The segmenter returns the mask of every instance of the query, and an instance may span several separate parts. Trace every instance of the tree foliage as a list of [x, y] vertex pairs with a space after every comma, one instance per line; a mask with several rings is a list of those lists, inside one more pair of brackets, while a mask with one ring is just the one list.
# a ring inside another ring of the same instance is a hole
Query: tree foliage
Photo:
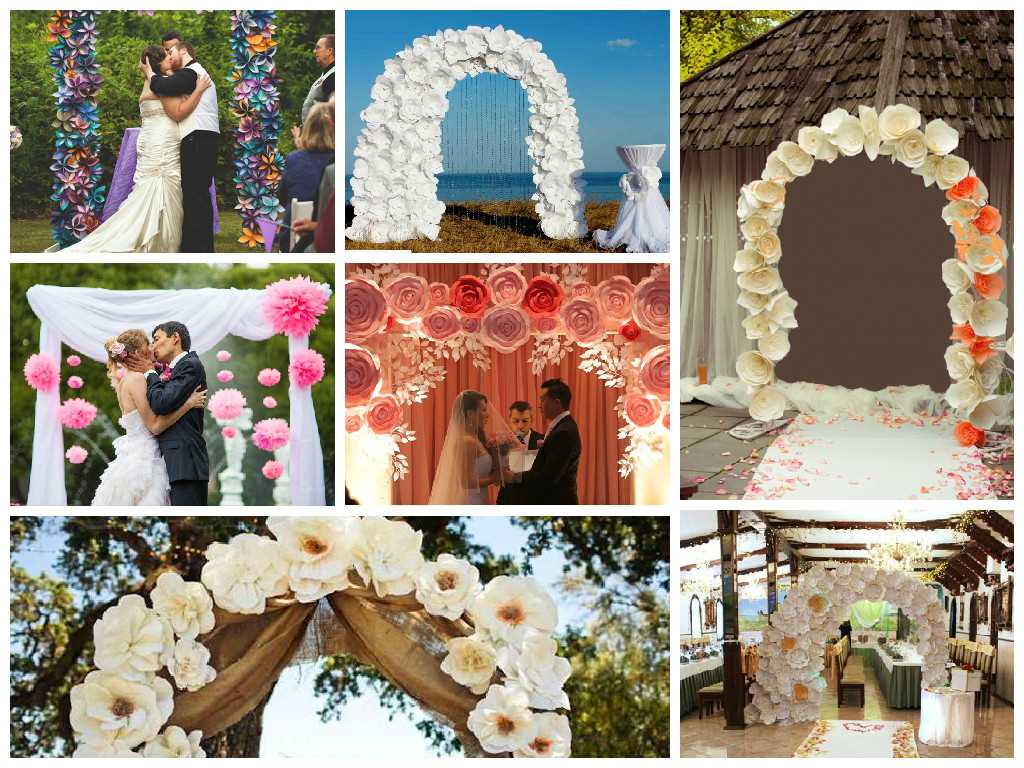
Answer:
[[682, 81], [689, 79], [720, 59], [795, 15], [799, 11], [783, 10], [709, 10], [687, 11], [680, 11], [680, 76]]
[[[195, 46], [197, 57], [213, 78], [218, 94], [222, 140], [219, 145], [215, 177], [220, 208], [233, 209], [236, 199], [232, 182], [234, 147], [230, 128], [239, 122], [229, 111], [232, 87], [228, 79], [234, 65], [229, 46], [230, 11], [156, 11], [152, 17], [132, 11], [101, 12], [98, 19], [97, 59], [104, 81], [97, 96], [102, 140], [101, 156], [106, 180], [110, 178], [125, 128], [139, 125], [138, 99], [143, 81], [136, 65], [146, 44], [159, 44], [162, 34], [174, 29]], [[15, 216], [46, 215], [52, 175], [49, 169], [53, 149], [54, 87], [48, 53], [47, 23], [51, 12], [42, 10], [11, 11], [11, 63], [10, 84], [11, 124], [21, 128], [24, 144], [11, 154], [11, 207]], [[311, 54], [318, 37], [334, 32], [333, 11], [292, 10], [277, 12], [275, 64], [283, 81], [280, 87], [283, 127], [280, 144], [283, 155], [295, 148], [287, 127], [300, 123], [300, 108], [311, 84], [322, 72]]]
[[[273, 264], [261, 269], [242, 265], [216, 266], [197, 264], [19, 264], [11, 266], [11, 359], [10, 378], [11, 426], [11, 499], [23, 504], [27, 497], [34, 424], [35, 392], [27, 386], [22, 373], [26, 359], [39, 349], [39, 321], [26, 302], [26, 291], [34, 284], [95, 287], [124, 290], [145, 289], [227, 288], [260, 289], [276, 280], [301, 274], [331, 285], [335, 291], [333, 264]], [[103, 364], [84, 358], [79, 368], [71, 369], [63, 361], [72, 351], [64, 346], [61, 361], [61, 397], [82, 396], [97, 406], [99, 416], [86, 430], [65, 430], [65, 446], [82, 442], [91, 454], [84, 464], [64, 466], [70, 505], [89, 505], [108, 459], [113, 457], [111, 443], [122, 431], [116, 424], [118, 413], [116, 396], [109, 384]], [[233, 359], [227, 364], [217, 363], [214, 349], [201, 356], [208, 375], [209, 394], [221, 386], [214, 376], [219, 369], [228, 368], [235, 374], [231, 386], [244, 392], [255, 420], [273, 417], [288, 419], [287, 375], [288, 342], [285, 336], [277, 335], [265, 341], [249, 341], [229, 335], [218, 348], [230, 350]], [[324, 458], [328, 505], [334, 502], [335, 423], [334, 316], [334, 298], [310, 338], [310, 345], [325, 358], [325, 378], [311, 389]], [[270, 455], [249, 445], [242, 468], [245, 473], [244, 497], [248, 504], [272, 505], [273, 484], [262, 476], [260, 469]], [[207, 413], [206, 436], [211, 462], [211, 478], [224, 467], [223, 443], [215, 420]], [[272, 366], [282, 372], [282, 382], [269, 391], [255, 381], [259, 369]], [[65, 384], [72, 373], [84, 379], [86, 385], [76, 392]], [[273, 393], [278, 405], [271, 410], [262, 405], [263, 396]], [[216, 489], [209, 500], [212, 505], [220, 500]]]

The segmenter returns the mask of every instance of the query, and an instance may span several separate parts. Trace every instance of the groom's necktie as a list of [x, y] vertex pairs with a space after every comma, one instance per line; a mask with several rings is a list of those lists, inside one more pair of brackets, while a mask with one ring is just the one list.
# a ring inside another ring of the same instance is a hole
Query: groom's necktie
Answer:
[[525, 445], [527, 444], [526, 437], [525, 435], [519, 433], [518, 438], [521, 444]]

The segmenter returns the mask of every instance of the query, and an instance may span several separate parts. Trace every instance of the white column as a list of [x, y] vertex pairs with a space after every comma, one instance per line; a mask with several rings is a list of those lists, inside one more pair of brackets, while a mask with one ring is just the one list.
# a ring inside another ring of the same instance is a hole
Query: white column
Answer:
[[228, 426], [234, 427], [236, 432], [233, 438], [223, 437], [227, 467], [218, 475], [221, 495], [220, 506], [244, 506], [243, 494], [244, 482], [243, 462], [247, 447], [246, 432], [252, 429], [252, 409], [244, 407], [239, 417], [229, 420], [215, 420], [221, 429]]
[[275, 460], [281, 464], [283, 468], [282, 474], [274, 483], [273, 498], [276, 505], [291, 505], [292, 501], [290, 482], [290, 448], [288, 443], [286, 445], [274, 451]]

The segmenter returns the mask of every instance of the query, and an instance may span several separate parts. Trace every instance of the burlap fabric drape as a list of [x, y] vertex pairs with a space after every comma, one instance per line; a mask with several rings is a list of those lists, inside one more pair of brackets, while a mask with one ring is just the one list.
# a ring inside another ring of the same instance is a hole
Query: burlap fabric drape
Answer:
[[216, 680], [198, 691], [178, 693], [169, 725], [201, 730], [206, 738], [240, 721], [261, 702], [286, 666], [295, 661], [309, 661], [324, 655], [345, 654], [373, 667], [414, 699], [429, 715], [454, 729], [468, 757], [485, 755], [465, 723], [479, 698], [440, 670], [447, 639], [472, 634], [472, 629], [464, 620], [452, 621], [427, 614], [412, 594], [379, 598], [373, 591], [358, 587], [332, 594], [315, 604], [299, 603], [289, 596], [267, 600], [267, 610], [261, 615], [231, 614], [216, 608], [216, 629], [198, 639], [211, 651], [211, 665], [217, 670]]

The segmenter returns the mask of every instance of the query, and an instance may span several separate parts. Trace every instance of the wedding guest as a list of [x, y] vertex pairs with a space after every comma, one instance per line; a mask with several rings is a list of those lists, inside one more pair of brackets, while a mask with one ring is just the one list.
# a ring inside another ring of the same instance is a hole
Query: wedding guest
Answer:
[[[325, 167], [320, 180], [317, 200], [311, 220], [315, 227], [314, 244], [307, 247], [306, 252], [334, 252], [333, 244], [334, 238], [333, 198], [335, 185], [335, 163], [331, 162]], [[330, 215], [330, 236], [331, 250], [325, 251], [316, 242], [319, 237], [322, 242], [326, 242], [326, 235], [321, 231], [322, 217], [321, 212], [327, 211]], [[334, 114], [335, 98], [333, 92], [327, 103], [329, 108], [332, 127], [335, 123]], [[300, 219], [293, 226], [306, 228], [306, 221]]]
[[[315, 102], [326, 102], [334, 92], [334, 73], [335, 69], [334, 48], [334, 34], [329, 34], [319, 38], [313, 50], [313, 55], [323, 72], [311, 86], [301, 108], [301, 118], [304, 124]], [[293, 136], [297, 136], [299, 130], [296, 126], [292, 130]]]
[[331, 191], [327, 202], [320, 212], [316, 227], [312, 249], [307, 248], [307, 252], [326, 253], [334, 253], [335, 249], [334, 208], [334, 192]]
[[[324, 169], [334, 158], [334, 129], [327, 104], [318, 104], [311, 111], [301, 131], [301, 147], [286, 156], [285, 169], [278, 186], [278, 199], [284, 207], [284, 224], [291, 224], [291, 200], [306, 201], [318, 200], [318, 189]], [[312, 241], [317, 222], [314, 218], [296, 220], [294, 224], [295, 231], [301, 235], [293, 251], [303, 251]], [[288, 230], [282, 228], [278, 243], [282, 252], [288, 251]]]

